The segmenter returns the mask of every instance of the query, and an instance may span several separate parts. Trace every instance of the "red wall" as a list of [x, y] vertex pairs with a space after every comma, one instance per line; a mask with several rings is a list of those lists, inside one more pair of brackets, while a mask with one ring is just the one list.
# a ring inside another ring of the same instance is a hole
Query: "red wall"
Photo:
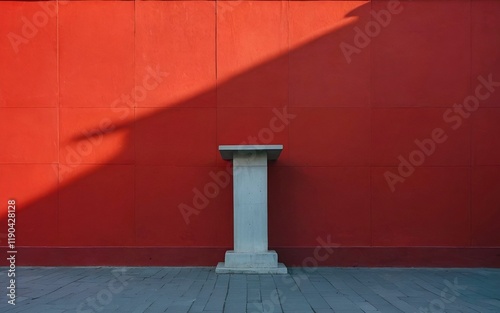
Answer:
[[[422, 266], [500, 266], [500, 83], [486, 88], [477, 77], [500, 82], [500, 1], [453, 1], [272, 1], [118, 1], [20, 2], [0, 1], [0, 240], [3, 247], [7, 240], [7, 199], [17, 200], [16, 243], [20, 253], [17, 264], [119, 264], [214, 265], [232, 245], [232, 187], [212, 177], [224, 177], [229, 164], [219, 156], [217, 145], [248, 143], [285, 145], [282, 155], [269, 169], [269, 241], [286, 265], [299, 265], [312, 256], [320, 238], [339, 248], [325, 260], [317, 260], [319, 265]], [[400, 166], [399, 156], [419, 162], [412, 172]], [[187, 223], [180, 208], [192, 207]], [[414, 140], [425, 142], [425, 156]], [[472, 110], [460, 111], [464, 101]], [[346, 58], [341, 49], [354, 51]]]

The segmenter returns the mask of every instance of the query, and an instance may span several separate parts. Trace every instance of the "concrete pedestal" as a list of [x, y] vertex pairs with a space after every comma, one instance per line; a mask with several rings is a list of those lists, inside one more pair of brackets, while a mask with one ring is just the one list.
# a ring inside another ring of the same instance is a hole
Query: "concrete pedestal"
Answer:
[[287, 274], [286, 266], [278, 262], [277, 252], [268, 250], [267, 191], [267, 160], [277, 160], [282, 149], [283, 145], [241, 145], [239, 146], [218, 146], [223, 159], [233, 160], [234, 225], [234, 250], [226, 251], [225, 262], [219, 263], [216, 269], [216, 273], [246, 273], [269, 274]]

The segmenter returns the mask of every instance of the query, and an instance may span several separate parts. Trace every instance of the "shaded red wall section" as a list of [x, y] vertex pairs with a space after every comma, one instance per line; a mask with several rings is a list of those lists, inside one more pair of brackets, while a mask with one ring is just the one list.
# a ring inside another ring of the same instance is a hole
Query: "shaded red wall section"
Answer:
[[[232, 189], [227, 180], [232, 166], [220, 158], [218, 144], [284, 144], [284, 152], [269, 168], [269, 241], [286, 265], [315, 265], [307, 261], [314, 257], [318, 265], [366, 266], [500, 266], [500, 82], [500, 1], [456, 0], [452, 1], [138, 1], [0, 1], [0, 239], [3, 247], [7, 242], [7, 199], [17, 200], [16, 243], [19, 251], [18, 264], [86, 265], [105, 264], [144, 265], [214, 265], [232, 245]], [[321, 239], [334, 248], [325, 260], [314, 255]], [[401, 165], [401, 159], [414, 161], [413, 170]]]

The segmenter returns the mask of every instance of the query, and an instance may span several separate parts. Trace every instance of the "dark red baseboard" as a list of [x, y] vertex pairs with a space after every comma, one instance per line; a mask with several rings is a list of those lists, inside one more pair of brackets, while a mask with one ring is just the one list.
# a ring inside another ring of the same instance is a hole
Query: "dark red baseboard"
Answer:
[[[327, 260], [321, 261], [317, 260], [318, 266], [357, 267], [489, 267], [500, 268], [500, 247], [398, 247], [338, 247], [333, 249], [332, 254], [327, 254], [328, 258], [324, 255], [329, 251], [322, 251], [320, 254], [321, 258]], [[286, 265], [299, 266], [308, 266], [315, 265], [314, 258], [315, 248], [276, 248], [280, 261], [282, 260]]]
[[[288, 266], [326, 266], [349, 267], [491, 267], [500, 268], [500, 247], [480, 247], [476, 248], [466, 247], [336, 247], [331, 249], [310, 247], [274, 247], [279, 256], [279, 261]], [[230, 248], [212, 247], [17, 247], [16, 266], [215, 266], [218, 262], [223, 261], [225, 251]], [[0, 265], [7, 265], [7, 251], [3, 249], [3, 256], [0, 260]]]

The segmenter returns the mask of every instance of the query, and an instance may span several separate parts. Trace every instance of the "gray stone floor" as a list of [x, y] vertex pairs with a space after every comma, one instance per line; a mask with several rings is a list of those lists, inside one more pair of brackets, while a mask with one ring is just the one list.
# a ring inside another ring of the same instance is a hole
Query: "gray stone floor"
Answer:
[[34, 312], [38, 313], [61, 312], [172, 312], [176, 313], [191, 312], [219, 312], [240, 313], [269, 312], [298, 313], [317, 312], [368, 313], [379, 312], [388, 313], [403, 312], [407, 313], [433, 312], [500, 312], [500, 269], [422, 269], [376, 268], [291, 268], [288, 275], [216, 275], [213, 267], [130, 267], [124, 268], [104, 267], [21, 267], [16, 269], [16, 306], [8, 304], [7, 270], [4, 266], [1, 270], [1, 292], [0, 312]]

